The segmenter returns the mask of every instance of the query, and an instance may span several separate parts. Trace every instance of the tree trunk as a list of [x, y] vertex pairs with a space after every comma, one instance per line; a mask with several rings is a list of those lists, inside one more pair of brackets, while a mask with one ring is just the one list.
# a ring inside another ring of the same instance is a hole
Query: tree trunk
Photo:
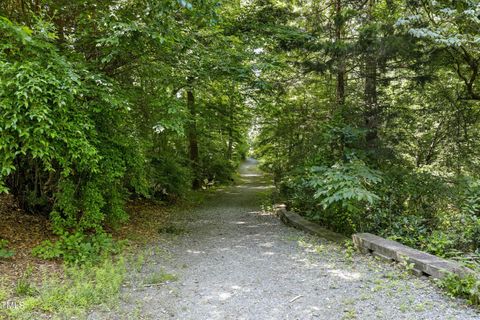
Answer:
[[228, 140], [227, 155], [227, 159], [230, 160], [232, 159], [233, 153], [233, 130], [232, 126], [233, 120], [233, 111], [230, 116], [230, 122], [231, 122], [230, 126], [228, 130]]
[[[377, 62], [375, 42], [376, 35], [372, 33], [368, 41], [370, 42], [365, 57], [365, 76], [364, 99], [365, 108], [364, 115], [365, 126], [367, 130], [366, 139], [366, 145], [368, 150], [372, 151], [378, 147], [378, 136], [379, 116], [379, 112], [377, 98]], [[368, 0], [367, 23], [371, 23], [373, 20], [373, 11], [375, 4], [375, 0]]]
[[198, 189], [201, 185], [200, 176], [199, 153], [197, 132], [196, 117], [197, 114], [195, 102], [193, 89], [190, 84], [187, 91], [187, 104], [190, 114], [190, 121], [188, 133], [189, 149], [189, 157], [191, 164], [191, 166], [194, 176], [192, 183], [192, 189]]
[[235, 111], [234, 104], [234, 98], [230, 96], [229, 120], [228, 135], [227, 157], [228, 161], [232, 159], [233, 151], [233, 147], [234, 139], [233, 135], [234, 117], [234, 109]]
[[336, 89], [336, 106], [342, 108], [345, 102], [345, 63], [344, 58], [343, 49], [340, 49], [342, 39], [343, 21], [341, 14], [342, 6], [341, 0], [335, 0], [335, 39], [337, 66]]

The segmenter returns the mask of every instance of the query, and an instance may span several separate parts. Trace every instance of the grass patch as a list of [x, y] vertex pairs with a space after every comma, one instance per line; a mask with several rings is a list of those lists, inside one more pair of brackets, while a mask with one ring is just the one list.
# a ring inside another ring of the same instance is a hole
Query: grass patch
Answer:
[[32, 273], [32, 269], [31, 268], [27, 268], [27, 269], [24, 273], [17, 281], [14, 290], [15, 294], [20, 297], [33, 296], [37, 293], [37, 290], [35, 286], [31, 277]]
[[147, 286], [152, 285], [156, 285], [168, 282], [170, 282], [178, 280], [178, 278], [176, 275], [168, 273], [162, 270], [161, 270], [151, 274], [145, 278], [144, 283]]
[[186, 229], [172, 225], [166, 225], [168, 226], [163, 226], [159, 228], [159, 233], [168, 234], [179, 235], [184, 234], [187, 232]]
[[59, 280], [53, 277], [45, 279], [32, 296], [18, 300], [18, 308], [6, 309], [6, 316], [12, 319], [37, 319], [43, 315], [55, 318], [68, 318], [85, 316], [88, 311], [94, 306], [101, 305], [110, 305], [117, 300], [126, 272], [124, 259], [121, 258], [115, 261], [107, 258], [104, 262], [94, 266], [74, 266], [65, 268], [65, 280]]
[[6, 288], [2, 282], [0, 282], [0, 304], [7, 300], [7, 299], [9, 296], [9, 294]]

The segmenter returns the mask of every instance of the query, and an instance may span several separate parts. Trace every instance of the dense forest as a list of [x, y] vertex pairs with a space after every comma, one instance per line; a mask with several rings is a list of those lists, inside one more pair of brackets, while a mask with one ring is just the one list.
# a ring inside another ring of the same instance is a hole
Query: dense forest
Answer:
[[480, 264], [480, 16], [479, 0], [314, 0], [310, 1], [254, 0], [250, 1], [124, 0], [0, 0], [0, 192], [12, 194], [22, 209], [36, 215], [47, 215], [58, 241], [46, 241], [33, 252], [44, 259], [61, 258], [69, 262], [83, 262], [115, 247], [109, 232], [129, 219], [124, 206], [132, 199], [160, 200], [172, 204], [192, 190], [234, 182], [237, 165], [249, 154], [260, 160], [264, 171], [272, 174], [276, 189], [271, 203], [280, 201], [312, 220], [347, 235], [357, 232], [371, 232], [441, 256], [461, 258], [471, 266]]

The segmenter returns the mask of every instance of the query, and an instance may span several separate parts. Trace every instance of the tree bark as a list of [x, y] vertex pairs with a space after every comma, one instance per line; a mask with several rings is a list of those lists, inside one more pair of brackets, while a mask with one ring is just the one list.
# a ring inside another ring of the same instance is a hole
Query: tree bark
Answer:
[[337, 66], [336, 89], [336, 105], [341, 108], [344, 106], [345, 100], [345, 64], [343, 52], [343, 49], [340, 49], [342, 39], [343, 21], [341, 14], [342, 6], [342, 0], [335, 0], [335, 39]]
[[227, 159], [230, 160], [232, 159], [233, 151], [233, 120], [234, 122], [233, 106], [230, 111], [230, 116], [229, 123], [230, 121], [228, 132], [228, 140], [227, 155]]
[[[375, 43], [376, 34], [370, 34], [369, 45], [365, 57], [365, 76], [364, 99], [365, 108], [364, 115], [365, 126], [367, 130], [366, 137], [366, 145], [368, 150], [372, 151], [378, 147], [378, 137], [379, 115], [377, 96], [377, 61]], [[375, 0], [368, 0], [367, 20], [367, 24], [373, 22], [373, 11], [375, 4]]]
[[229, 160], [231, 160], [233, 155], [233, 148], [234, 138], [233, 133], [234, 133], [233, 129], [234, 123], [235, 99], [234, 100], [235, 85], [233, 85], [232, 88], [232, 92], [230, 96], [229, 113], [228, 135], [227, 158]]
[[187, 91], [187, 105], [189, 110], [190, 116], [190, 121], [188, 133], [189, 149], [189, 157], [191, 164], [192, 171], [194, 176], [192, 182], [192, 188], [196, 189], [200, 188], [201, 184], [199, 172], [200, 171], [199, 158], [198, 138], [197, 133], [197, 127], [196, 118], [197, 114], [194, 95], [193, 88], [191, 84], [191, 80], [189, 80], [190, 84]]

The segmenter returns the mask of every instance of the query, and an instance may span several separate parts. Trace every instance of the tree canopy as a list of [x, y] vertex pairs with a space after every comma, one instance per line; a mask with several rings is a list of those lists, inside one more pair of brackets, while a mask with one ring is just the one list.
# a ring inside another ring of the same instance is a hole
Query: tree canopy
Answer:
[[12, 193], [25, 210], [49, 216], [60, 241], [38, 247], [38, 255], [76, 260], [82, 247], [83, 256], [96, 255], [112, 242], [105, 231], [128, 219], [124, 203], [131, 199], [158, 199], [173, 203], [189, 190], [232, 182], [238, 163], [250, 153], [261, 160], [263, 169], [272, 174], [278, 191], [276, 197], [311, 219], [347, 234], [360, 231], [371, 231], [444, 256], [478, 252], [480, 244], [480, 184], [479, 180], [480, 103], [479, 74], [480, 56], [480, 3], [476, 0], [369, 0], [287, 1], [267, 0], [237, 1], [133, 0], [121, 1], [5, 0], [0, 12], [0, 191]]

